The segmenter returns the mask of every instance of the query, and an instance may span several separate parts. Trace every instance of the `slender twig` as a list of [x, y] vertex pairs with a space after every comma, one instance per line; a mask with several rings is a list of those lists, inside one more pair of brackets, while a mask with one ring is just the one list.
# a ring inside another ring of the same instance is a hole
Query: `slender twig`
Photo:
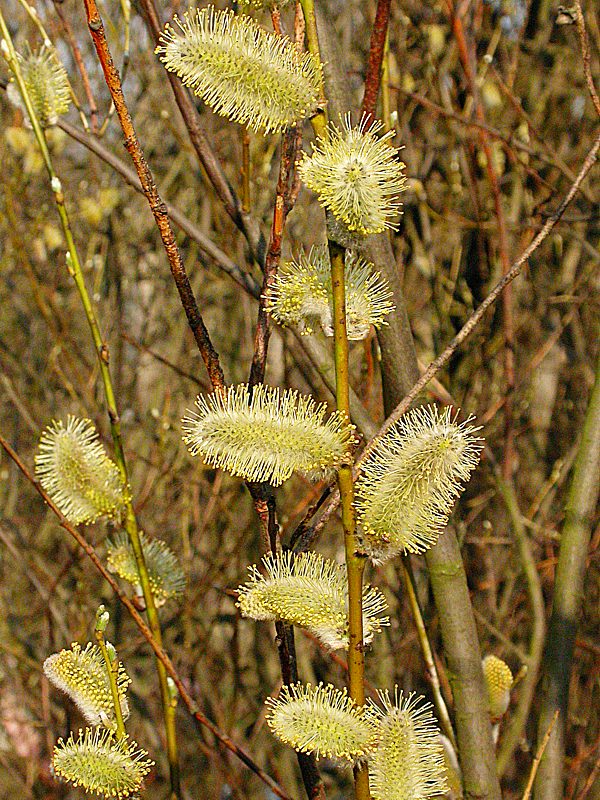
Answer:
[[410, 556], [402, 556], [401, 566], [405, 587], [426, 668], [427, 675], [433, 694], [435, 707], [441, 724], [445, 734], [456, 752], [457, 746], [454, 731], [447, 706], [442, 695], [440, 682], [438, 673], [426, 628], [421, 611], [417, 594]]
[[[308, 51], [320, 61], [320, 51], [316, 21], [314, 0], [300, 0], [305, 22], [305, 32]], [[323, 137], [327, 135], [327, 126], [328, 114], [326, 108], [326, 104], [324, 90], [324, 84], [321, 88], [322, 102], [322, 106], [311, 119], [311, 124], [316, 135]]]
[[53, 0], [54, 7], [61, 22], [75, 62], [81, 77], [90, 112], [91, 126], [91, 130], [94, 135], [98, 132], [98, 110], [88, 73], [85, 63], [82, 57], [80, 48], [74, 35], [69, 19], [65, 14], [62, 7], [62, 0]]
[[252, 387], [264, 379], [270, 331], [270, 320], [265, 307], [271, 287], [276, 277], [280, 264], [283, 233], [287, 215], [290, 209], [289, 202], [289, 193], [292, 183], [298, 143], [295, 126], [288, 128], [282, 138], [280, 167], [273, 213], [273, 218], [265, 264], [262, 290], [259, 302], [257, 326], [255, 331], [253, 359], [250, 374], [249, 383]]
[[600, 99], [596, 90], [590, 65], [591, 59], [589, 41], [587, 34], [584, 17], [580, 0], [574, 0], [575, 15], [581, 50], [583, 70], [590, 95], [597, 114], [600, 118]]
[[527, 784], [523, 793], [522, 800], [529, 800], [537, 772], [542, 758], [545, 751], [553, 729], [559, 715], [559, 711], [557, 709], [553, 716], [541, 742], [539, 746], [532, 764]]
[[[502, 295], [502, 317], [504, 336], [504, 369], [506, 385], [506, 400], [504, 406], [504, 436], [503, 475], [505, 480], [509, 480], [513, 473], [514, 463], [513, 395], [515, 381], [514, 346], [514, 332], [512, 286], [507, 285]], [[510, 263], [506, 222], [499, 185], [487, 132], [484, 128], [479, 128], [478, 132], [481, 146], [485, 156], [488, 179], [493, 196], [495, 213], [498, 225], [498, 245], [503, 276], [510, 271]], [[462, 19], [461, 12], [457, 10], [454, 0], [447, 0], [448, 11], [458, 48], [459, 56], [466, 77], [470, 92], [470, 96], [475, 108], [475, 115], [479, 122], [485, 123], [485, 113], [479, 95], [478, 84], [474, 74]]]
[[126, 731], [124, 721], [118, 684], [119, 662], [117, 656], [111, 657], [104, 635], [105, 626], [108, 621], [108, 614], [102, 604], [98, 609], [96, 616], [95, 637], [99, 648], [103, 657], [107, 671], [115, 715], [116, 727], [116, 734], [118, 739], [123, 739], [126, 735]]
[[111, 588], [115, 595], [127, 610], [135, 624], [174, 683], [185, 706], [199, 727], [208, 729], [222, 745], [238, 758], [268, 786], [275, 795], [283, 800], [291, 800], [290, 796], [257, 764], [246, 751], [234, 742], [203, 714], [189, 693], [183, 680], [179, 675], [167, 653], [159, 643], [131, 600], [120, 588], [116, 580], [105, 566], [92, 545], [88, 543], [81, 533], [64, 516], [50, 497], [36, 480], [26, 465], [0, 432], [0, 446], [57, 517], [60, 527], [69, 533], [86, 554], [94, 566]]
[[370, 44], [361, 114], [370, 121], [375, 117], [377, 102], [381, 79], [381, 75], [390, 15], [391, 0], [378, 0]]
[[505, 479], [500, 468], [495, 468], [497, 486], [508, 511], [521, 566], [524, 573], [532, 620], [528, 652], [526, 660], [527, 672], [521, 682], [517, 706], [512, 710], [508, 724], [504, 732], [497, 758], [498, 774], [503, 775], [510, 763], [513, 754], [524, 733], [534, 700], [544, 643], [546, 629], [545, 618], [545, 605], [540, 578], [538, 573], [535, 559], [519, 506], [513, 478]]

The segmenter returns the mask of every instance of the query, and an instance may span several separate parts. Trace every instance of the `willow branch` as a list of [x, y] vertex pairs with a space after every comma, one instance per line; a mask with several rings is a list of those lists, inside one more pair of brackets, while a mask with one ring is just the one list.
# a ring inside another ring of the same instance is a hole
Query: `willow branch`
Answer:
[[167, 209], [157, 190], [153, 177], [142, 150], [124, 96], [120, 78], [109, 49], [103, 24], [97, 8], [95, 0], [84, 0], [88, 25], [116, 111], [125, 139], [125, 146], [131, 157], [160, 234], [187, 319], [204, 362], [214, 389], [221, 390], [224, 385], [224, 378], [217, 353], [213, 346], [209, 335], [197, 305], [169, 219]]

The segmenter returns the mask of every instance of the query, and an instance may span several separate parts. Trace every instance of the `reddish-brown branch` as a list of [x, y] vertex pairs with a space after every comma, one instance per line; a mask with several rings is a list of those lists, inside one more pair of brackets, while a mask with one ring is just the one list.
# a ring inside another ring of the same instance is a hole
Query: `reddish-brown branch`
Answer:
[[215, 350], [197, 305], [169, 219], [167, 208], [159, 194], [139, 142], [124, 96], [119, 74], [115, 66], [108, 46], [102, 21], [97, 8], [95, 0], [84, 0], [88, 25], [125, 138], [125, 146], [132, 159], [142, 187], [156, 222], [187, 319], [206, 367], [212, 385], [215, 390], [222, 390], [224, 383], [224, 376]]
[[595, 86], [590, 66], [591, 58], [588, 38], [582, 9], [580, 0], [575, 0], [575, 13], [577, 28], [579, 36], [584, 74], [590, 95], [597, 114], [600, 118], [600, 101]]
[[362, 115], [367, 117], [369, 122], [375, 117], [377, 102], [381, 79], [381, 73], [385, 47], [385, 43], [389, 24], [391, 0], [378, 0], [373, 28], [370, 43], [369, 55], [365, 80], [365, 87], [362, 108]]
[[282, 139], [282, 150], [273, 216], [268, 248], [266, 257], [262, 290], [259, 302], [258, 317], [254, 343], [254, 352], [249, 381], [251, 387], [263, 381], [265, 372], [269, 338], [270, 338], [270, 325], [266, 307], [266, 300], [278, 270], [281, 257], [282, 240], [286, 217], [290, 209], [288, 197], [293, 181], [293, 174], [298, 145], [296, 126], [287, 129]]
[[156, 641], [144, 620], [130, 599], [121, 590], [115, 579], [101, 561], [92, 545], [88, 543], [79, 531], [66, 518], [34, 477], [16, 452], [0, 433], [0, 445], [56, 516], [61, 527], [69, 533], [86, 554], [96, 569], [110, 586], [115, 595], [127, 610], [135, 624], [171, 677], [185, 706], [198, 725], [209, 730], [221, 744], [234, 754], [272, 790], [275, 795], [283, 800], [292, 800], [289, 796], [252, 758], [248, 753], [225, 734], [203, 714], [187, 690], [168, 654]]

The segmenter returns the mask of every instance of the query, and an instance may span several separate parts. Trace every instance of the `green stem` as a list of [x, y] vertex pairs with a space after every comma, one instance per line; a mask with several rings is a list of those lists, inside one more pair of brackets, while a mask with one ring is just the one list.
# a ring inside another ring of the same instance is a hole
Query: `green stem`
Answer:
[[524, 573], [532, 616], [532, 626], [526, 663], [527, 671], [519, 686], [519, 699], [516, 707], [511, 714], [498, 752], [497, 763], [499, 775], [503, 775], [509, 766], [515, 750], [524, 733], [534, 700], [544, 645], [545, 631], [545, 606], [541, 583], [532, 549], [523, 520], [513, 480], [503, 480], [500, 468], [496, 468], [495, 475], [497, 484], [511, 518], [512, 532], [516, 542], [520, 562]]
[[590, 542], [593, 519], [599, 492], [598, 476], [600, 469], [600, 356], [599, 352], [594, 386], [590, 398], [565, 509], [565, 518], [560, 543], [553, 598], [553, 603], [544, 657], [542, 706], [538, 726], [538, 741], [542, 741], [555, 712], [559, 711], [559, 717], [552, 731], [537, 774], [534, 795], [536, 799], [558, 800], [563, 797], [563, 778], [568, 717], [568, 701], [573, 652], [584, 586], [584, 577]]
[[418, 600], [412, 567], [409, 555], [404, 555], [401, 561], [401, 567], [406, 591], [422, 653], [424, 659], [437, 713], [445, 734], [455, 751], [457, 751], [457, 744], [448, 709], [442, 695], [438, 673], [430, 643]]
[[[16, 53], [8, 28], [0, 10], [0, 32], [3, 38], [2, 51], [13, 74], [29, 117], [50, 181], [67, 246], [67, 268], [74, 281], [81, 300], [97, 355], [106, 401], [114, 449], [115, 460], [125, 486], [129, 484], [127, 464], [122, 441], [120, 420], [109, 365], [110, 360], [108, 345], [104, 342], [93, 306], [87, 290], [67, 211], [61, 182], [54, 169], [44, 133], [34, 109], [20, 70]], [[150, 628], [158, 644], [162, 647], [162, 636], [158, 614], [151, 589], [132, 500], [128, 499], [126, 511], [125, 528], [131, 542], [138, 570]], [[167, 680], [167, 674], [163, 664], [157, 659], [157, 665], [165, 722], [172, 791], [172, 799], [180, 796], [178, 757], [175, 726], [175, 709], [171, 701]]]
[[[315, 12], [314, 0], [300, 0], [305, 21], [306, 29], [306, 39], [308, 51], [320, 61], [320, 52]], [[321, 88], [322, 103], [323, 107], [311, 118], [311, 122], [316, 135], [325, 138], [327, 135], [327, 114], [325, 108], [325, 102], [324, 86], [322, 83]]]
[[[354, 495], [352, 472], [352, 460], [341, 465], [338, 472], [348, 585], [349, 625], [348, 669], [349, 675], [349, 695], [359, 705], [365, 705], [363, 628], [362, 585], [366, 557], [358, 552], [355, 512], [353, 503]], [[335, 242], [329, 241], [333, 302], [334, 354], [336, 373], [336, 394], [337, 408], [350, 419], [348, 343], [346, 323], [344, 268], [345, 250]], [[365, 765], [355, 767], [355, 795], [357, 800], [370, 800], [368, 769]]]
[[[126, 731], [122, 712], [121, 699], [118, 687], [118, 682], [119, 662], [117, 657], [111, 659], [104, 636], [104, 629], [97, 625], [95, 631], [95, 637], [105, 662], [110, 685], [117, 726], [117, 730], [116, 734], [118, 739], [123, 739], [126, 735]], [[99, 610], [103, 609], [102, 605]]]

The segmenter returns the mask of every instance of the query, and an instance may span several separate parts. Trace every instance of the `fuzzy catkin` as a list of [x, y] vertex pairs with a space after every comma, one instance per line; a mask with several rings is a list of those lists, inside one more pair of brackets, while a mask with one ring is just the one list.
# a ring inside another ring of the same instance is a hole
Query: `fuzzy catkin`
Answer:
[[66, 424], [61, 421], [53, 421], [42, 434], [35, 460], [35, 472], [42, 486], [66, 518], [73, 524], [90, 523], [101, 517], [118, 517], [124, 509], [129, 497], [128, 490], [115, 463], [107, 456], [91, 421], [68, 415]]
[[377, 731], [377, 746], [369, 758], [370, 787], [373, 800], [426, 800], [442, 794], [447, 790], [446, 777], [442, 742], [429, 703], [420, 703], [423, 699], [411, 694], [405, 697], [396, 687], [393, 702], [387, 691], [379, 691], [379, 698], [383, 708], [370, 699], [368, 709]]
[[[285, 263], [276, 276], [266, 302], [266, 308], [276, 321], [283, 325], [298, 324], [302, 333], [313, 334], [315, 325], [320, 326], [326, 336], [333, 337], [333, 305], [330, 262], [327, 247], [314, 247], [307, 253], [301, 252], [297, 260]], [[386, 280], [372, 266], [353, 251], [345, 250], [345, 283], [347, 336], [349, 340], [361, 340], [366, 338], [372, 326], [378, 328], [387, 323], [386, 318], [394, 309], [391, 299], [393, 295]]]
[[52, 762], [55, 773], [61, 778], [76, 787], [81, 787], [86, 791], [109, 798], [121, 800], [137, 793], [154, 762], [145, 758], [148, 754], [143, 750], [138, 750], [135, 742], [129, 742], [127, 737], [118, 739], [113, 732], [97, 728], [80, 731], [77, 739], [71, 734], [67, 742], [60, 738], [55, 747]]
[[266, 704], [268, 709], [266, 721], [276, 737], [299, 752], [313, 753], [317, 759], [324, 757], [333, 759], [342, 763], [353, 763], [370, 752], [374, 746], [375, 730], [363, 707], [357, 706], [344, 689], [340, 690], [330, 684], [313, 686], [299, 684], [283, 685], [278, 699], [268, 698]]
[[[329, 649], [348, 648], [349, 637], [347, 577], [345, 567], [325, 558], [318, 553], [310, 552], [294, 555], [289, 551], [275, 555], [271, 553], [263, 558], [264, 575], [254, 566], [249, 567], [250, 580], [238, 589], [238, 606], [243, 616], [259, 620], [279, 620], [304, 627], [312, 633]], [[381, 631], [382, 626], [389, 624], [389, 618], [382, 613], [388, 608], [385, 598], [378, 589], [367, 586], [363, 588], [363, 619], [364, 643], [368, 645], [372, 641], [374, 634]]]
[[398, 160], [396, 150], [390, 146], [388, 141], [394, 134], [390, 132], [381, 137], [377, 135], [382, 127], [381, 123], [369, 124], [365, 117], [358, 126], [353, 128], [348, 114], [341, 129], [330, 123], [328, 136], [318, 138], [310, 155], [305, 155], [299, 165], [298, 172], [303, 181], [318, 195], [320, 204], [350, 231], [363, 235], [378, 233], [388, 228], [397, 229], [396, 221], [401, 205], [397, 198], [398, 194], [405, 189], [404, 164]]
[[[157, 607], [162, 607], [168, 600], [178, 598], [185, 591], [186, 577], [178, 558], [165, 542], [159, 539], [148, 539], [144, 533], [140, 531], [140, 539], [147, 569], [150, 587]], [[120, 530], [108, 544], [107, 549], [107, 561], [109, 569], [114, 572], [141, 592], [141, 582], [133, 549], [129, 537], [126, 532]]]
[[[59, 117], [68, 111], [71, 100], [71, 96], [67, 73], [52, 49], [43, 45], [36, 53], [28, 47], [23, 54], [17, 54], [17, 58], [24, 83], [36, 117], [42, 128], [47, 128], [57, 124]], [[27, 122], [31, 127], [25, 105], [16, 84], [12, 82], [7, 87], [8, 97], [14, 105], [23, 110]]]
[[186, 85], [217, 113], [257, 131], [278, 132], [315, 112], [319, 105], [322, 65], [313, 55], [302, 51], [289, 38], [266, 31], [250, 17], [209, 7], [187, 11], [183, 19], [175, 18], [176, 28], [168, 23], [155, 50], [168, 70], [176, 73]]
[[478, 462], [483, 443], [480, 437], [474, 435], [478, 429], [469, 424], [470, 420], [459, 424], [449, 407], [440, 412], [435, 406], [425, 406], [410, 411], [386, 432], [365, 461], [355, 488], [355, 503], [362, 532], [361, 536], [363, 548], [375, 563], [380, 563], [401, 552], [420, 553], [430, 548], [436, 541], [447, 520], [453, 505]]
[[[70, 649], [53, 654], [46, 659], [43, 666], [44, 672], [51, 683], [68, 695], [78, 707], [87, 722], [93, 725], [103, 725], [113, 730], [116, 726], [115, 713], [107, 666], [99, 647], [90, 643], [83, 649], [78, 643], [73, 643]], [[129, 710], [126, 695], [127, 688], [131, 681], [120, 662], [116, 679], [122, 714], [124, 719], [128, 718]]]
[[208, 464], [250, 481], [263, 481], [278, 486], [296, 471], [312, 480], [327, 478], [346, 456], [354, 442], [353, 427], [340, 412], [335, 411], [325, 420], [326, 404], [317, 405], [311, 397], [301, 395], [296, 391], [258, 385], [251, 390], [247, 385], [229, 386], [224, 394], [216, 393], [196, 398], [197, 412], [189, 412], [183, 420], [184, 439], [192, 455], [201, 455]]

